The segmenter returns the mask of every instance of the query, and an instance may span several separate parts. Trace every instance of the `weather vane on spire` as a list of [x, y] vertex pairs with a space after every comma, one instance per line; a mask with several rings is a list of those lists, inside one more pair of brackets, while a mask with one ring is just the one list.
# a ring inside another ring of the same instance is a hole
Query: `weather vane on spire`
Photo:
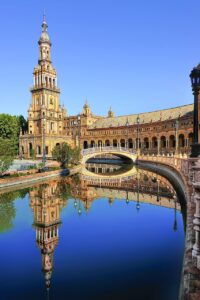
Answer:
[[46, 23], [46, 15], [45, 10], [44, 8], [43, 15], [43, 23]]

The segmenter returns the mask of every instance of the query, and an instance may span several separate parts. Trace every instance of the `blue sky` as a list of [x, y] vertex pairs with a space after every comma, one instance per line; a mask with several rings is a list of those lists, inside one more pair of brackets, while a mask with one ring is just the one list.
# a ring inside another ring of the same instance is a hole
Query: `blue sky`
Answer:
[[112, 105], [114, 112], [119, 115], [149, 111], [191, 103], [193, 99], [190, 85], [189, 74], [191, 70], [200, 60], [200, 43], [199, 20], [200, 0], [170, 0], [166, 1], [158, 0], [84, 0], [59, 0], [55, 1], [45, 0], [0, 0], [0, 32], [1, 44], [0, 51], [1, 85], [0, 112], [27, 115], [27, 109], [31, 99], [29, 88], [32, 84], [32, 72], [38, 58], [38, 47], [37, 42], [40, 35], [43, 10], [45, 9], [52, 43], [52, 55], [53, 63], [58, 72], [58, 82], [61, 89], [61, 104], [63, 101], [70, 115], [80, 112], [87, 96], [92, 109], [95, 114], [106, 114], [110, 105]]

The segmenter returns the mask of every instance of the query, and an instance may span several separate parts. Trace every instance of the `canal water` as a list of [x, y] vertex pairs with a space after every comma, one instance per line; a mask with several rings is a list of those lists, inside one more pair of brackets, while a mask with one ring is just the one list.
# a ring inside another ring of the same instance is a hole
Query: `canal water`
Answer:
[[[120, 167], [105, 165], [87, 165], [85, 172], [78, 176], [60, 178], [22, 189], [0, 193], [0, 264], [1, 268], [0, 277], [0, 300], [7, 300], [26, 299], [77, 300], [174, 300], [178, 299], [184, 248], [184, 227], [179, 200], [171, 184], [164, 178], [154, 173], [134, 168], [119, 172]], [[117, 173], [111, 176], [112, 172]]]

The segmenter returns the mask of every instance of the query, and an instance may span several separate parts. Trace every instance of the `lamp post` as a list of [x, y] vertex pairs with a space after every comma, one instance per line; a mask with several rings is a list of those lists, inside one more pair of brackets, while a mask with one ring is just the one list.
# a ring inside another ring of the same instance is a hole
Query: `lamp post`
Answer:
[[78, 210], [78, 215], [80, 216], [82, 214], [81, 203], [80, 205], [80, 201], [79, 199]]
[[176, 231], [177, 231], [177, 226], [178, 228], [177, 223], [177, 200], [176, 196], [173, 196], [174, 202], [174, 221], [173, 230]]
[[46, 144], [45, 129], [45, 118], [43, 118], [43, 126], [42, 130], [43, 136], [43, 154], [42, 161], [45, 167], [46, 159]]
[[200, 64], [198, 64], [198, 66], [194, 68], [193, 69], [190, 74], [192, 89], [194, 97], [194, 101], [193, 120], [193, 141], [191, 147], [191, 157], [199, 157], [200, 155], [200, 129], [199, 124], [200, 120], [199, 116], [200, 104], [199, 98], [200, 100]]
[[77, 120], [78, 120], [77, 124], [78, 130], [78, 147], [80, 150], [80, 129], [81, 123], [80, 124], [81, 120], [80, 112], [77, 116]]
[[160, 192], [160, 181], [157, 177], [157, 202], [161, 201], [160, 200], [160, 194], [159, 196]]
[[138, 114], [137, 119], [137, 146], [136, 144], [137, 152], [137, 156], [139, 156], [139, 130], [140, 118]]
[[178, 118], [175, 123], [175, 154], [178, 154], [179, 151], [178, 150], [179, 145], [178, 136], [179, 122]]
[[130, 203], [129, 202], [128, 191], [128, 181], [126, 184], [126, 204]]
[[126, 144], [126, 148], [128, 148], [128, 132], [129, 122], [127, 117], [126, 125], [127, 129], [126, 133], [127, 131], [127, 137]]

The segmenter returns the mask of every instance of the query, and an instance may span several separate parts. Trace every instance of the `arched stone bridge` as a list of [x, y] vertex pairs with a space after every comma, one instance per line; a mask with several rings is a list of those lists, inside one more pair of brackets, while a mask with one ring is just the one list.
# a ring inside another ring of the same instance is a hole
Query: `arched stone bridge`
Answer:
[[84, 164], [91, 158], [92, 158], [98, 155], [105, 154], [111, 154], [115, 155], [119, 157], [123, 157], [128, 158], [133, 162], [135, 162], [137, 157], [136, 152], [134, 149], [130, 149], [123, 147], [116, 147], [110, 146], [106, 146], [104, 147], [94, 147], [86, 149], [83, 149], [81, 152], [81, 163]]

